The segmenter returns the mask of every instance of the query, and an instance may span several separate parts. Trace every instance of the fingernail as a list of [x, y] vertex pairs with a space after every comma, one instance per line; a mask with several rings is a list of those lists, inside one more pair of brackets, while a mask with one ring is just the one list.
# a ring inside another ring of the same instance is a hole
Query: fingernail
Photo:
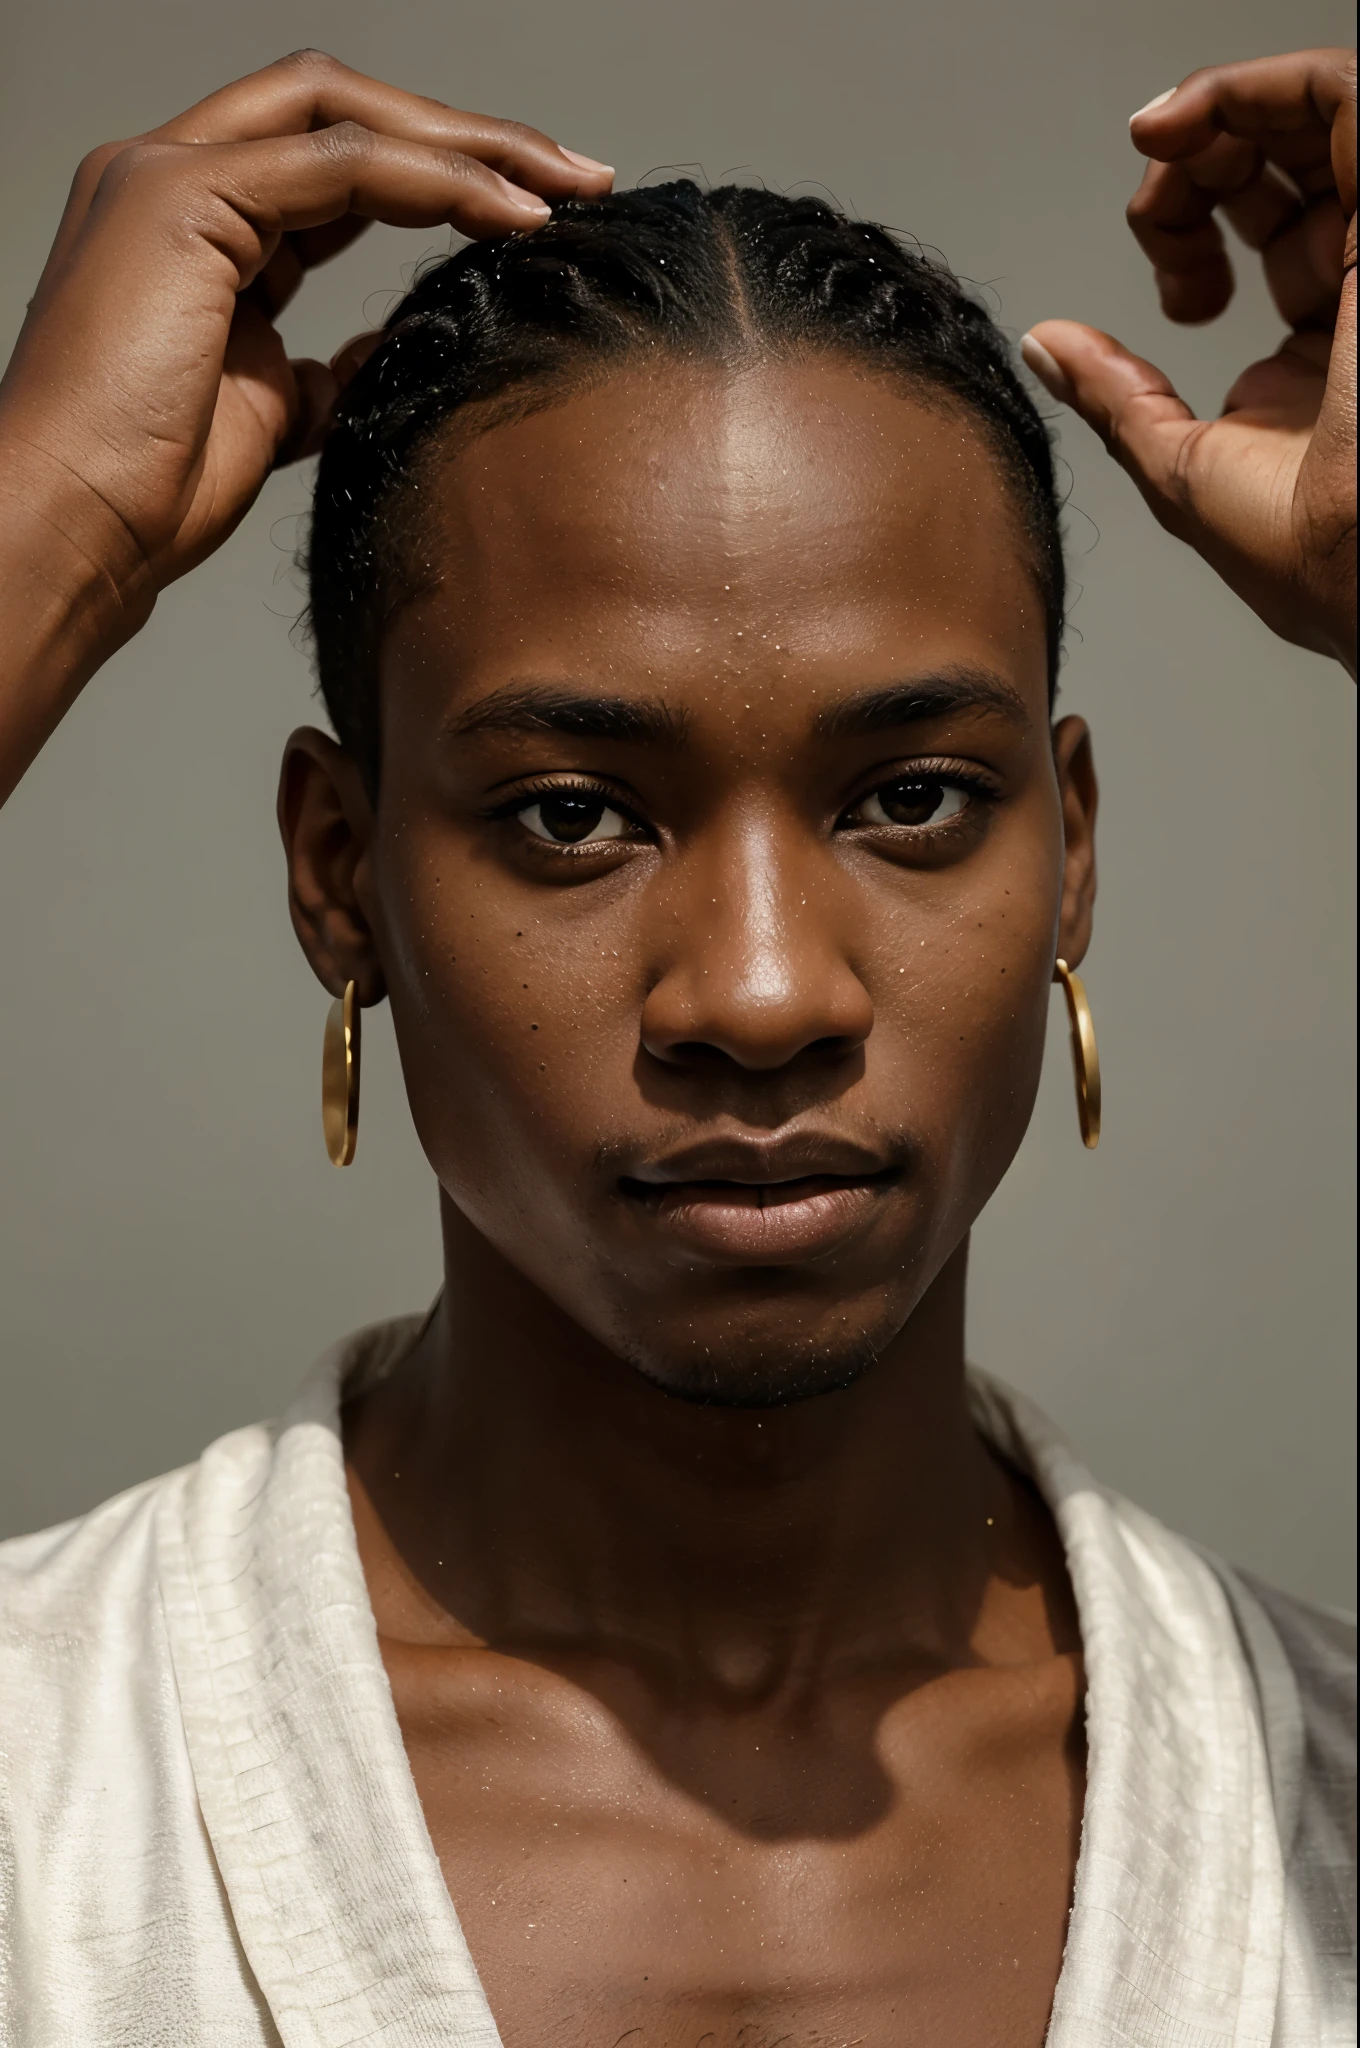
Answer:
[[1134, 113], [1130, 118], [1130, 125], [1145, 115], [1164, 105], [1171, 99], [1178, 88], [1173, 87], [1159, 94]]
[[551, 207], [541, 197], [513, 183], [498, 173], [493, 172], [505, 195], [517, 208], [531, 214], [540, 221], [547, 221], [551, 216]]
[[559, 152], [576, 166], [588, 172], [606, 174], [612, 178], [615, 174], [614, 167], [597, 161], [585, 155], [559, 145]]
[[1021, 339], [1020, 352], [1027, 367], [1055, 399], [1070, 404], [1074, 402], [1075, 390], [1067, 376], [1051, 353], [1031, 335], [1027, 333]]

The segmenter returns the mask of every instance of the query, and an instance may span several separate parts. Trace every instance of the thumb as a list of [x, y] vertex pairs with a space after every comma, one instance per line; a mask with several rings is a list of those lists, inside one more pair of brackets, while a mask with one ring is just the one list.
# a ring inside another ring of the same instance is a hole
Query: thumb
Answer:
[[296, 394], [295, 410], [275, 455], [274, 468], [280, 468], [319, 453], [329, 433], [340, 388], [337, 378], [329, 366], [313, 359], [292, 359], [289, 364]]
[[1159, 521], [1182, 538], [1188, 538], [1189, 510], [1183, 485], [1186, 453], [1202, 426], [1161, 370], [1130, 353], [1112, 336], [1074, 321], [1051, 320], [1042, 322], [1023, 337], [1020, 347], [1025, 364], [1053, 397], [1076, 410], [1133, 479]]

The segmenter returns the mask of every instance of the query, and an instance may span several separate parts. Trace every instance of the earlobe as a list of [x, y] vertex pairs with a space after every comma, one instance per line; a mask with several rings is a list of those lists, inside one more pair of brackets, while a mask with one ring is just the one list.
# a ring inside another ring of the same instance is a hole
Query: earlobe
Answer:
[[1052, 739], [1064, 833], [1064, 862], [1057, 951], [1074, 968], [1084, 957], [1090, 944], [1096, 891], [1095, 830], [1098, 796], [1089, 729], [1082, 718], [1066, 717], [1054, 725]]
[[362, 906], [362, 872], [372, 837], [374, 811], [357, 762], [329, 736], [314, 728], [299, 728], [287, 741], [280, 775], [277, 814], [288, 864], [290, 911], [295, 932], [317, 978], [333, 996], [340, 996], [350, 981], [356, 982], [359, 1002], [368, 1008], [387, 992], [372, 929]]

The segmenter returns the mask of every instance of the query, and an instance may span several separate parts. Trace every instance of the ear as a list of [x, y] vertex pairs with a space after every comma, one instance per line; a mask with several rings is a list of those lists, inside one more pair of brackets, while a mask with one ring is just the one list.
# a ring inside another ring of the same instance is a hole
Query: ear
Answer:
[[372, 930], [361, 906], [363, 874], [373, 832], [373, 808], [356, 760], [327, 735], [313, 728], [300, 728], [287, 741], [281, 770], [277, 814], [288, 863], [290, 913], [299, 942], [321, 984], [337, 997], [353, 979], [363, 1008], [380, 1002], [386, 991]]
[[1084, 719], [1069, 715], [1053, 727], [1052, 740], [1065, 837], [1063, 886], [1059, 918], [1059, 954], [1073, 969], [1080, 964], [1090, 944], [1096, 888], [1096, 871], [1094, 839], [1098, 797], [1089, 730]]

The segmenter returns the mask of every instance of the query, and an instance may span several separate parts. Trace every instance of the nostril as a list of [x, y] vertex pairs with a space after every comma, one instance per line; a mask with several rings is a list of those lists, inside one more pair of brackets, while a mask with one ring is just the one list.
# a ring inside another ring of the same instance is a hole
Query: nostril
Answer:
[[749, 1046], [726, 1046], [704, 1039], [686, 1039], [667, 1044], [650, 1043], [648, 1049], [665, 1064], [698, 1071], [740, 1067], [782, 1068], [795, 1062], [828, 1063], [842, 1061], [861, 1050], [863, 1039], [852, 1034], [832, 1034], [781, 1046], [765, 1045], [757, 1058]]
[[717, 1045], [701, 1040], [685, 1040], [653, 1048], [663, 1060], [677, 1065], [700, 1066], [724, 1064], [730, 1060], [730, 1055]]

